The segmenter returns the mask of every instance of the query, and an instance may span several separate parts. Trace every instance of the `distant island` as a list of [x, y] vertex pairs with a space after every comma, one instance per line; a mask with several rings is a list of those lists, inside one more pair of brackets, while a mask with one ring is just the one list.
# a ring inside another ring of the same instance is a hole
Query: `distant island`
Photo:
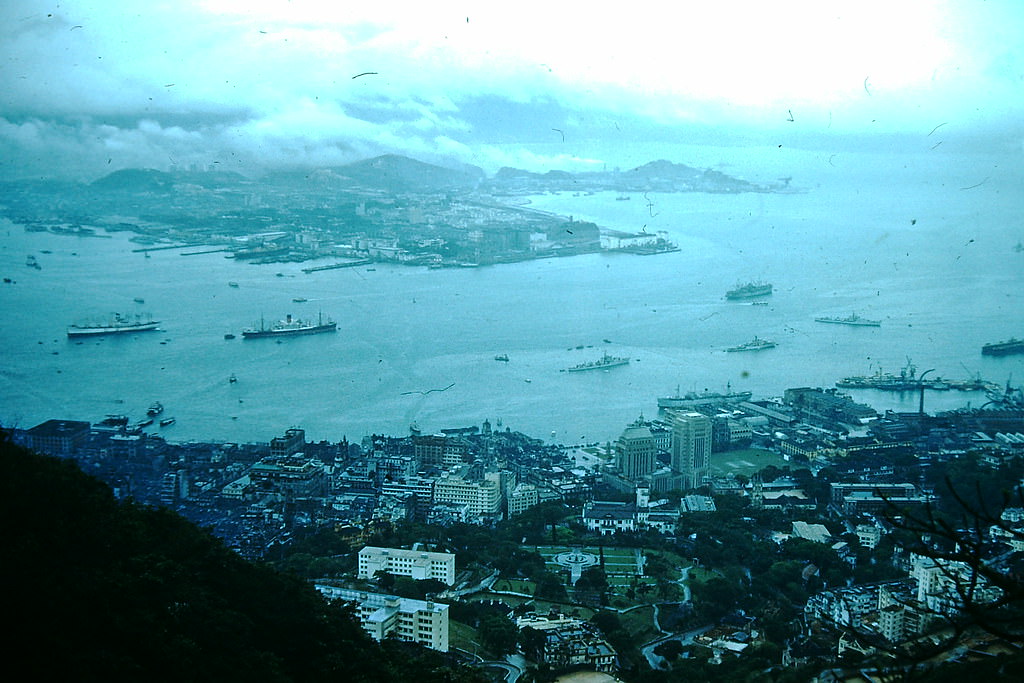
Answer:
[[334, 265], [316, 266], [320, 269], [365, 262], [390, 262], [429, 267], [467, 267], [606, 251], [657, 254], [678, 250], [665, 233], [626, 233], [530, 208], [513, 198], [545, 193], [571, 192], [579, 195], [613, 191], [625, 200], [633, 193], [651, 192], [760, 193], [791, 191], [786, 180], [772, 185], [757, 184], [716, 171], [660, 160], [628, 170], [582, 172], [550, 171], [544, 174], [506, 167], [489, 177], [477, 166], [448, 168], [397, 155], [386, 155], [338, 167], [270, 172], [258, 179], [215, 169], [191, 170], [119, 169], [88, 184], [25, 182], [3, 183], [7, 199], [4, 216], [31, 229], [86, 235], [97, 229], [134, 231], [142, 249], [175, 246], [211, 247], [233, 258], [259, 263], [338, 259]]

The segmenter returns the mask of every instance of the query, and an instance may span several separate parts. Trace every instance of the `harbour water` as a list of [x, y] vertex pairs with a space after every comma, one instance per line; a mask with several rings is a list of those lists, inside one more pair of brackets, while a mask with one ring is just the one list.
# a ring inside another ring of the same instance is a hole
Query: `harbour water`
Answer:
[[[991, 172], [990, 163], [933, 165], [922, 155], [878, 173], [869, 156], [826, 162], [819, 154], [788, 174], [800, 192], [765, 194], [636, 194], [617, 202], [615, 193], [531, 196], [531, 206], [623, 230], [667, 231], [681, 250], [658, 256], [599, 254], [478, 268], [432, 270], [385, 264], [304, 274], [310, 263], [257, 265], [225, 259], [222, 253], [182, 256], [191, 249], [139, 253], [128, 232], [95, 238], [25, 232], [21, 225], [0, 222], [0, 275], [15, 281], [0, 286], [2, 357], [0, 361], [0, 424], [26, 427], [52, 417], [96, 421], [113, 412], [141, 419], [151, 402], [161, 401], [176, 423], [148, 428], [173, 440], [265, 441], [289, 427], [303, 427], [312, 440], [358, 439], [370, 433], [407, 434], [411, 423], [428, 432], [489, 422], [565, 444], [613, 440], [638, 415], [654, 416], [657, 397], [696, 389], [752, 391], [755, 398], [778, 396], [789, 386], [831, 386], [841, 377], [899, 370], [909, 360], [932, 377], [1024, 382], [1024, 356], [982, 357], [981, 344], [1024, 335], [1024, 254], [1012, 249], [1024, 236], [1021, 170]], [[161, 331], [80, 341], [66, 338], [67, 324], [112, 312], [152, 314]], [[311, 319], [322, 313], [338, 322], [338, 332], [283, 339], [242, 340], [243, 328], [289, 315]], [[725, 291], [748, 279], [772, 282], [775, 290], [765, 306], [724, 300]], [[879, 409], [917, 410], [918, 396], [856, 390], [851, 395]], [[984, 393], [927, 392], [926, 411], [985, 403]], [[628, 365], [590, 372], [560, 372], [605, 354], [632, 358]], [[813, 318], [854, 313], [882, 322], [878, 328], [817, 324]], [[746, 354], [724, 351], [755, 336], [777, 342], [773, 349]], [[26, 256], [35, 255], [40, 269], [26, 267]]]

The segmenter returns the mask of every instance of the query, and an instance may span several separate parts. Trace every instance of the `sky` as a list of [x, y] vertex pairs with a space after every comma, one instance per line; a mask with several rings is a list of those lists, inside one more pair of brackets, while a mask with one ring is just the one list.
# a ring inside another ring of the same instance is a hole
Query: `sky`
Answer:
[[89, 181], [119, 168], [217, 167], [255, 176], [266, 169], [335, 166], [387, 153], [476, 165], [491, 173], [501, 167], [582, 170], [616, 162], [614, 147], [667, 141], [700, 144], [764, 146], [780, 140], [797, 147], [840, 147], [845, 144], [934, 145], [938, 125], [946, 153], [981, 148], [1019, 155], [1024, 151], [1024, 4], [1016, 0], [830, 2], [826, 0], [596, 3], [590, 2], [380, 2], [88, 0], [7, 0], [0, 4], [0, 179], [66, 176]]

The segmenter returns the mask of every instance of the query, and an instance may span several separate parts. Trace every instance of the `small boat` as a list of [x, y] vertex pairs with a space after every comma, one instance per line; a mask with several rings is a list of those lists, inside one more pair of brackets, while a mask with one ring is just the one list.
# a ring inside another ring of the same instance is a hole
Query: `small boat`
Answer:
[[174, 423], [176, 418], [172, 417], [168, 417], [170, 418], [165, 418], [160, 420], [160, 423], [159, 423], [161, 427], [168, 426]]
[[293, 302], [298, 303], [303, 303], [308, 301], [308, 299], [303, 297], [295, 297], [297, 298], [293, 298]]
[[134, 297], [134, 302], [140, 304], [144, 304], [145, 302], [145, 300], [143, 298], [137, 297], [135, 299]]
[[140, 428], [152, 425], [154, 421], [152, 417], [150, 417], [140, 421], [136, 423], [136, 427]]
[[151, 416], [155, 416], [161, 414], [164, 410], [164, 408], [160, 402], [153, 402], [147, 410], [147, 415]]
[[227, 333], [225, 334], [224, 335], [224, 339], [228, 340], [235, 339], [236, 337], [237, 336], [231, 333]]
[[237, 379], [236, 374], [232, 373], [229, 378], [229, 383], [237, 383]]
[[509, 362], [509, 358], [507, 354], [499, 354], [501, 355], [496, 355], [494, 358], [495, 361], [508, 362]]
[[238, 288], [239, 286], [240, 285], [236, 282], [230, 281], [232, 282], [228, 282], [228, 286], [234, 288]]

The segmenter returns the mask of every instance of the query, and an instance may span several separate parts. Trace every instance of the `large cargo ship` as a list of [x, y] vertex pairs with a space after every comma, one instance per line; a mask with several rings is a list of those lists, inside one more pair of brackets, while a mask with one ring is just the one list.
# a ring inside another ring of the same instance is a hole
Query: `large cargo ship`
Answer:
[[566, 369], [569, 372], [579, 372], [591, 370], [604, 369], [629, 364], [630, 360], [628, 357], [617, 357], [611, 356], [605, 353], [602, 358], [596, 361], [581, 363]]
[[772, 284], [760, 282], [751, 282], [746, 284], [738, 286], [728, 291], [725, 296], [729, 300], [742, 300], [762, 297], [771, 295], [773, 290]]
[[725, 350], [728, 352], [735, 352], [756, 351], [770, 349], [777, 346], [777, 342], [761, 339], [755, 336], [752, 340], [736, 346], [730, 347]]
[[857, 326], [867, 326], [878, 327], [882, 324], [880, 321], [863, 318], [855, 313], [851, 313], [848, 317], [830, 317], [826, 316], [814, 318], [816, 322]]
[[320, 315], [317, 322], [304, 321], [293, 317], [289, 314], [284, 320], [279, 321], [268, 327], [263, 323], [262, 318], [258, 328], [249, 328], [242, 332], [243, 338], [247, 339], [265, 337], [302, 335], [336, 331], [337, 326], [335, 322]]
[[150, 318], [145, 319], [140, 316], [130, 316], [114, 313], [110, 319], [100, 322], [84, 322], [71, 325], [67, 328], [67, 337], [93, 336], [130, 333], [149, 331], [154, 331], [158, 329], [159, 321], [154, 321]]
[[987, 355], [998, 356], [1024, 353], [1024, 340], [1019, 340], [1015, 338], [1011, 338], [1010, 340], [986, 344], [982, 346], [982, 354]]

